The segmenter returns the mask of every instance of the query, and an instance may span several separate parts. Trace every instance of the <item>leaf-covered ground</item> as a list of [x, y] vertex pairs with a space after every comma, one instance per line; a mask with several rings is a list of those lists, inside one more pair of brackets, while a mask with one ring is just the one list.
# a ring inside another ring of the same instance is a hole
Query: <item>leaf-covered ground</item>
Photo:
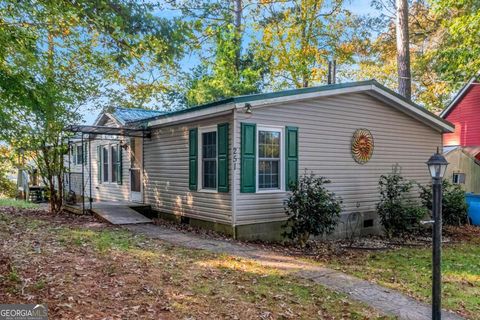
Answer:
[[376, 312], [365, 306], [310, 282], [292, 278], [278, 270], [262, 267], [255, 263], [224, 255], [216, 255], [203, 251], [180, 248], [155, 240], [146, 239], [98, 222], [91, 217], [51, 216], [38, 209], [0, 208], [0, 302], [5, 303], [48, 303], [51, 319], [142, 319], [374, 319], [380, 317]]

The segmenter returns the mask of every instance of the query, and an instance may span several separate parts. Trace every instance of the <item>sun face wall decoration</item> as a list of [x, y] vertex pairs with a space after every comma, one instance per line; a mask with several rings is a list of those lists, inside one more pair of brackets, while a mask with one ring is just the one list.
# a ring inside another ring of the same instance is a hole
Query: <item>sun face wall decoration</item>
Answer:
[[374, 147], [374, 142], [373, 137], [371, 133], [368, 129], [360, 128], [362, 129], [357, 129], [354, 133], [352, 137], [351, 148], [352, 156], [355, 161], [360, 164], [364, 164], [368, 162], [371, 158], [373, 153]]

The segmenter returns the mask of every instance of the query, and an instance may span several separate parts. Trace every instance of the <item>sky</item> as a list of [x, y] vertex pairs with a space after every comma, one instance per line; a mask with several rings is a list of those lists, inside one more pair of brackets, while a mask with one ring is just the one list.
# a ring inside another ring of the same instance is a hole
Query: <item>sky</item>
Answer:
[[[358, 15], [378, 14], [378, 11], [372, 8], [371, 5], [372, 0], [346, 0], [345, 8]], [[92, 105], [87, 105], [86, 107], [81, 109], [84, 124], [93, 124], [101, 110], [92, 111]], [[182, 60], [181, 65], [185, 71], [191, 70], [192, 67], [198, 65], [199, 61], [198, 57], [194, 55], [188, 55]], [[178, 16], [178, 11], [168, 11], [159, 12], [160, 15], [165, 17], [170, 18], [174, 16]]]

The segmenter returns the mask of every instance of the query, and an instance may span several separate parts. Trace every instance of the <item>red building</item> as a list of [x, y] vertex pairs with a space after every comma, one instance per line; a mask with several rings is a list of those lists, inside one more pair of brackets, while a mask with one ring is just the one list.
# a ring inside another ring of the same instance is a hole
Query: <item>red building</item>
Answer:
[[[442, 117], [455, 125], [455, 131], [452, 133], [445, 133], [443, 136], [443, 146], [461, 146], [465, 147], [480, 146], [480, 77], [478, 76], [471, 79], [462, 89], [447, 107], [440, 115]], [[480, 159], [478, 155], [476, 159]]]
[[444, 154], [449, 164], [447, 168], [446, 178], [450, 180], [452, 183], [461, 185], [465, 191], [480, 194], [480, 74], [471, 79], [460, 91], [440, 115], [442, 117], [455, 125], [455, 131], [452, 133], [443, 133]]

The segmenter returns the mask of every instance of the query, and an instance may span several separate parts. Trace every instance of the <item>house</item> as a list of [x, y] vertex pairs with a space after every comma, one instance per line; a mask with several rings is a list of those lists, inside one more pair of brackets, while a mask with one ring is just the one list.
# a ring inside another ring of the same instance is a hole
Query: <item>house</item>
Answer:
[[[375, 207], [378, 198], [378, 182], [380, 175], [391, 172], [392, 166], [399, 164], [405, 177], [424, 183], [430, 182], [430, 177], [425, 162], [442, 142], [442, 133], [453, 132], [455, 126], [407, 100], [373, 80], [235, 97], [188, 109], [151, 115], [147, 111], [133, 110], [137, 117], [130, 117], [129, 110], [119, 109], [102, 113], [93, 126], [77, 126], [73, 129], [87, 137], [84, 141], [91, 159], [75, 164], [91, 174], [92, 179], [84, 185], [85, 195], [98, 200], [141, 202], [150, 205], [153, 211], [164, 217], [178, 219], [190, 224], [210, 228], [243, 239], [279, 239], [285, 218], [283, 206], [288, 193], [289, 182], [295, 182], [302, 173], [311, 171], [332, 181], [329, 188], [343, 198], [343, 212], [341, 222], [336, 232], [338, 236], [345, 236], [355, 228], [358, 233], [374, 232], [379, 230]], [[352, 216], [357, 218], [354, 226]]]
[[468, 192], [480, 193], [480, 76], [471, 77], [469, 82], [461, 89], [448, 105], [440, 114], [441, 117], [447, 120], [455, 125], [455, 131], [451, 133], [445, 133], [443, 137], [444, 152], [449, 165], [447, 168], [446, 177], [452, 182], [460, 185]]

